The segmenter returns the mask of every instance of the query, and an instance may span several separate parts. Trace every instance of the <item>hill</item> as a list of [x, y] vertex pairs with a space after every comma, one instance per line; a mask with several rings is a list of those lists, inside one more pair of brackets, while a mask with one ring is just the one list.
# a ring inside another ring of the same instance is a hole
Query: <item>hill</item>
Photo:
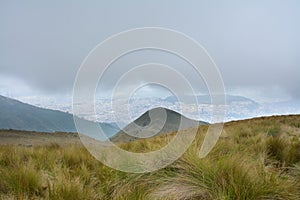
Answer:
[[[162, 134], [197, 126], [207, 124], [207, 122], [197, 121], [187, 118], [179, 113], [165, 108], [159, 107], [148, 111], [143, 114], [137, 119], [128, 125], [110, 139], [113, 142], [127, 142], [136, 140], [140, 138], [148, 138], [149, 136], [160, 135]], [[165, 116], [165, 122], [163, 120]], [[183, 125], [180, 127], [180, 123]], [[150, 120], [153, 119], [153, 121]]]
[[[73, 115], [68, 113], [59, 111], [42, 108], [21, 102], [17, 100], [5, 97], [0, 95], [0, 129], [10, 129], [31, 131], [44, 132], [77, 132], [73, 118]], [[99, 123], [104, 131], [109, 137], [118, 132], [119, 130], [117, 127], [107, 123]], [[96, 122], [91, 122], [84, 120], [88, 123], [94, 123]]]
[[[140, 174], [126, 173], [107, 167], [93, 157], [78, 141], [76, 134], [36, 133], [17, 131], [0, 131], [0, 144], [6, 145], [0, 145], [0, 199], [110, 199], [114, 200], [123, 199], [147, 199], [168, 200], [199, 199], [207, 200], [242, 199], [253, 199], [300, 200], [300, 115], [264, 117], [225, 123], [223, 133], [216, 145], [206, 158], [199, 158], [199, 150], [208, 127], [204, 125], [183, 130], [178, 134], [188, 134], [197, 128], [197, 135], [191, 146], [180, 158], [170, 165], [162, 169], [149, 173]], [[120, 148], [133, 152], [144, 152], [156, 150], [160, 148], [170, 141], [174, 133], [170, 133], [147, 139], [143, 139], [119, 144]], [[29, 138], [36, 140], [31, 147], [20, 142]], [[126, 158], [120, 161], [120, 165], [130, 167], [130, 160]], [[9, 145], [1, 142], [9, 138], [17, 145]], [[42, 143], [38, 142], [44, 138], [35, 136], [44, 135], [46, 140]], [[60, 142], [58, 144], [54, 143], [57, 138]], [[116, 157], [107, 157], [112, 160]], [[108, 148], [106, 154], [110, 151], [109, 146]], [[48, 141], [50, 145], [44, 145]], [[74, 145], [68, 142], [73, 141]]]

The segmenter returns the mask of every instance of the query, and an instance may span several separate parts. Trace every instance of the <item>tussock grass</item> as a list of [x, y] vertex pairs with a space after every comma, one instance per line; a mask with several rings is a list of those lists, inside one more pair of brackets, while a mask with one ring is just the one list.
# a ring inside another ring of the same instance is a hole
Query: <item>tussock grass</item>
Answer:
[[299, 162], [300, 162], [300, 142], [298, 141], [293, 141], [280, 137], [273, 137], [268, 139], [266, 143], [267, 147], [267, 150], [269, 158], [275, 162], [277, 162], [278, 165], [282, 167], [289, 167]]
[[16, 194], [17, 196], [28, 195], [29, 197], [37, 195], [41, 195], [43, 190], [42, 188], [41, 181], [41, 174], [40, 172], [36, 172], [33, 167], [31, 163], [27, 166], [23, 166], [19, 168], [17, 168], [12, 171], [8, 169], [1, 169], [1, 175], [2, 173], [1, 179], [3, 179], [1, 182], [1, 186], [0, 188], [1, 192], [10, 192]]
[[275, 174], [267, 173], [262, 164], [256, 161], [250, 161], [241, 154], [236, 154], [238, 155], [227, 157], [223, 157], [216, 160], [211, 158], [200, 160], [193, 156], [189, 157], [185, 157], [177, 162], [172, 170], [173, 172], [159, 177], [164, 177], [162, 182], [158, 186], [156, 190], [152, 193], [154, 198], [163, 199], [235, 199], [297, 199], [297, 190], [294, 186], [294, 181], [278, 179]]
[[[186, 153], [178, 160], [166, 168], [154, 172], [143, 174], [128, 174], [108, 168], [96, 160], [81, 145], [60, 146], [56, 144], [45, 146], [24, 147], [20, 146], [0, 146], [0, 199], [109, 199], [122, 200], [147, 199], [182, 200], [186, 199], [229, 200], [233, 199], [244, 200], [266, 200], [270, 199], [285, 200], [300, 199], [300, 134], [295, 124], [300, 122], [300, 116], [289, 116], [285, 117], [279, 117], [261, 118], [237, 122], [232, 122], [225, 125], [224, 133], [210, 154], [205, 159], [199, 159], [198, 153], [208, 126], [200, 127], [195, 140]], [[135, 152], [146, 152], [155, 150], [165, 145], [172, 139], [173, 134], [149, 139], [120, 144], [121, 148]], [[185, 130], [183, 134], [188, 134], [189, 130]]]

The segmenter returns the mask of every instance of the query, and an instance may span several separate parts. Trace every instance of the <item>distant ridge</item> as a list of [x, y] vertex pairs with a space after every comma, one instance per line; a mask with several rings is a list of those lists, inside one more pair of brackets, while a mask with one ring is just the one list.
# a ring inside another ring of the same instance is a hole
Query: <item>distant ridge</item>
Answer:
[[[137, 119], [133, 122], [128, 125], [110, 139], [113, 142], [127, 142], [136, 140], [144, 137], [145, 138], [150, 135], [150, 136], [154, 136], [154, 134], [159, 135], [170, 132], [185, 129], [196, 126], [203, 125], [208, 123], [200, 121], [193, 120], [185, 117], [179, 113], [169, 109], [159, 107], [148, 111], [143, 114]], [[164, 119], [163, 115], [166, 114], [165, 124], [162, 120]], [[182, 121], [183, 126], [179, 127]], [[152, 117], [153, 121], [151, 121], [150, 116]]]
[[[21, 130], [43, 132], [77, 132], [73, 118], [74, 115], [64, 112], [37, 107], [26, 103], [21, 102], [17, 100], [5, 97], [0, 95], [0, 129], [8, 129]], [[102, 128], [109, 138], [120, 130], [116, 127], [107, 123], [100, 123]], [[90, 121], [84, 120], [89, 123], [96, 123]]]
[[[249, 106], [251, 106], [251, 108], [256, 108], [260, 105], [257, 102], [249, 98], [241, 96], [233, 95], [228, 95], [227, 93], [226, 98], [226, 103], [228, 104], [232, 104], [238, 102], [248, 102]], [[187, 103], [194, 103], [194, 100], [197, 100], [199, 104], [211, 104], [211, 96], [209, 95], [200, 95], [194, 96], [188, 95], [184, 95], [183, 97], [182, 95], [180, 100]], [[175, 96], [169, 96], [164, 99], [165, 100], [171, 103], [179, 102], [179, 99]]]

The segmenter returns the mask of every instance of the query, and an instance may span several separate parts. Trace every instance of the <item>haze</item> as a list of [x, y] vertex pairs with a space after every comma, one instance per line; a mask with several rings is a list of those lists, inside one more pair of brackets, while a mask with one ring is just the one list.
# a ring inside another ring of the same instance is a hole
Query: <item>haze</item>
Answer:
[[[176, 30], [186, 34], [196, 40], [205, 47], [215, 61], [221, 72], [225, 83], [226, 91], [231, 94], [246, 96], [258, 101], [279, 99], [299, 101], [300, 95], [299, 87], [300, 61], [299, 53], [300, 49], [300, 28], [299, 24], [300, 16], [300, 1], [263, 0], [247, 1], [132, 1], [46, 1], [6, 1], [0, 2], [0, 94], [19, 98], [30, 96], [40, 97], [50, 95], [57, 98], [72, 92], [73, 82], [80, 65], [91, 49], [111, 35], [128, 29], [140, 27], [164, 27]], [[145, 53], [141, 56], [137, 57], [135, 62], [140, 62], [150, 58], [153, 53]], [[116, 66], [116, 68], [132, 64], [132, 59], [128, 59]], [[177, 59], [171, 59], [169, 63], [178, 64]], [[164, 57], [155, 56], [160, 60]]]

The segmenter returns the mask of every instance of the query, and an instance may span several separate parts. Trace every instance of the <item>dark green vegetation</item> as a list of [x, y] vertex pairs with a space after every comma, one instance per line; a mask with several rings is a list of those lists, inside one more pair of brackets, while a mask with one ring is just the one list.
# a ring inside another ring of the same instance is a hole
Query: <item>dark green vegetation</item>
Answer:
[[[200, 121], [196, 121], [185, 117], [179, 113], [162, 107], [157, 108], [153, 109], [146, 112], [141, 116], [133, 122], [128, 125], [115, 135], [111, 139], [111, 141], [116, 142], [127, 142], [136, 140], [139, 138], [149, 138], [146, 136], [150, 136], [156, 133], [159, 135], [166, 133], [169, 133], [173, 131], [179, 130], [183, 130], [188, 128], [197, 126], [207, 124], [207, 123]], [[164, 120], [161, 119], [165, 116]], [[143, 129], [139, 128], [143, 126]], [[182, 124], [180, 127], [180, 122]], [[129, 133], [130, 135], [126, 134]]]
[[[73, 115], [71, 114], [59, 111], [41, 108], [34, 106], [12, 99], [5, 97], [0, 95], [0, 129], [10, 129], [31, 131], [48, 132], [77, 132], [74, 122]], [[101, 123], [100, 125], [109, 138], [120, 130], [116, 127], [107, 123]], [[93, 123], [86, 120], [81, 120], [85, 123]]]
[[[192, 199], [227, 200], [236, 199], [243, 200], [247, 199], [260, 200], [266, 199], [279, 200], [300, 199], [300, 129], [298, 125], [300, 121], [300, 116], [280, 116], [255, 119], [226, 123], [223, 134], [211, 153], [205, 159], [199, 159], [198, 154], [207, 126], [200, 126], [195, 141], [185, 154], [178, 160], [168, 167], [154, 172], [143, 174], [129, 174], [113, 170], [103, 165], [96, 160], [80, 145], [74, 145], [60, 146], [56, 144], [51, 144], [42, 146], [24, 147], [8, 145], [0, 145], [0, 199], [121, 199], [133, 200], [138, 199]], [[121, 147], [130, 151], [141, 152], [156, 149], [170, 141], [174, 133], [145, 140], [138, 140], [133, 142], [120, 144]], [[182, 131], [188, 134], [190, 129]]]

